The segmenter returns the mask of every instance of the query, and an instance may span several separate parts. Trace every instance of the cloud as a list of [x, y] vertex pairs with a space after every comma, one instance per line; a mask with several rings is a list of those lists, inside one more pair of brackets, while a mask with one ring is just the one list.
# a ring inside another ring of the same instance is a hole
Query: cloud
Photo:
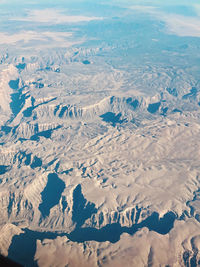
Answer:
[[194, 4], [193, 6], [194, 10], [199, 17], [200, 15], [200, 4]]
[[150, 12], [155, 12], [157, 8], [153, 6], [147, 5], [134, 5], [132, 6], [131, 6], [128, 8], [136, 11], [145, 12], [152, 13]]
[[98, 17], [78, 16], [64, 15], [66, 14], [61, 13], [61, 11], [52, 9], [44, 9], [42, 10], [34, 10], [28, 11], [28, 15], [25, 17], [18, 18], [20, 17], [18, 17], [10, 19], [12, 20], [23, 21], [32, 22], [47, 23], [53, 24], [72, 23], [87, 22], [95, 20], [100, 20], [104, 18]]
[[133, 5], [135, 6], [129, 6], [129, 9], [140, 12], [149, 14], [150, 15], [154, 18], [165, 23], [166, 28], [166, 32], [169, 34], [174, 34], [178, 36], [187, 37], [200, 37], [200, 5], [195, 5], [193, 6], [195, 10], [197, 15], [195, 16], [191, 16], [179, 15], [175, 13], [169, 13], [159, 10], [159, 7], [151, 6], [137, 5]]
[[176, 34], [176, 35], [184, 37], [200, 37], [200, 18], [198, 17], [189, 17], [178, 15], [169, 15], [164, 17], [163, 18], [164, 22], [165, 22], [168, 33]]
[[47, 32], [49, 31], [43, 32], [27, 31], [23, 31], [18, 33], [13, 34], [9, 34], [1, 32], [0, 33], [0, 45], [10, 44], [12, 45], [16, 44], [20, 42], [20, 45], [23, 44], [26, 46], [31, 46], [34, 41], [34, 46], [37, 46], [37, 44], [40, 46], [50, 47], [55, 46], [64, 47], [68, 47], [78, 43], [80, 43], [84, 40], [77, 41], [73, 41], [72, 38], [73, 34], [69, 32]]

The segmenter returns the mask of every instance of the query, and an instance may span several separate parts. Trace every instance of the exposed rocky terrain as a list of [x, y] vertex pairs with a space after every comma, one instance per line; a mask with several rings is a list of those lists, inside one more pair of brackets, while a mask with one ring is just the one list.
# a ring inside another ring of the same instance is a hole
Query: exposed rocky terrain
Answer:
[[[25, 266], [193, 266], [200, 266], [200, 210], [199, 206], [200, 170], [200, 92], [198, 62], [194, 61], [196, 56], [195, 52], [199, 47], [198, 40], [168, 35], [168, 50], [162, 42], [154, 51], [152, 47], [145, 50], [139, 45], [123, 39], [119, 45], [112, 35], [110, 43], [91, 43], [77, 37], [72, 38], [69, 33], [54, 36], [50, 48], [43, 47], [40, 40], [33, 48], [36, 36], [29, 35], [30, 40], [20, 45], [15, 34], [8, 41], [7, 48], [0, 42], [0, 187], [0, 253]], [[98, 15], [78, 18], [94, 26], [101, 25], [103, 18]], [[146, 19], [138, 18], [138, 5], [136, 11], [136, 23], [138, 19], [142, 29], [146, 26]], [[30, 13], [26, 20], [38, 20], [39, 11]], [[69, 43], [64, 47], [59, 43], [66, 38], [71, 38]], [[69, 17], [60, 17], [61, 23], [67, 23]], [[43, 37], [51, 38], [51, 34], [43, 33]], [[41, 23], [47, 23], [48, 15]], [[127, 41], [129, 47], [123, 47]], [[17, 49], [12, 45], [17, 42]], [[185, 44], [181, 51], [180, 44]], [[114, 21], [112, 27], [116, 27]]]

